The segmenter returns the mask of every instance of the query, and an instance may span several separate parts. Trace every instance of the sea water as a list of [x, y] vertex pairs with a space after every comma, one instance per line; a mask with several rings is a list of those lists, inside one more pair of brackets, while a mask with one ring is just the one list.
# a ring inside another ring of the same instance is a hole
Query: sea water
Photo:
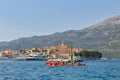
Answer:
[[120, 80], [120, 60], [108, 60], [104, 61], [100, 60], [90, 60], [84, 61], [81, 63], [85, 63], [87, 65], [83, 66], [69, 66], [53, 67], [49, 67], [45, 65], [45, 61], [15, 61], [5, 60], [1, 60], [0, 63], [0, 80]]

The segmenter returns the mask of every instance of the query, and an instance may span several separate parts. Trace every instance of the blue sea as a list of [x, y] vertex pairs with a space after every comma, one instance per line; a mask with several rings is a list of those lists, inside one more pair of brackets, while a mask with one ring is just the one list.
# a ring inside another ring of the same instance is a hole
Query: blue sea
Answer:
[[0, 63], [0, 80], [120, 80], [120, 60], [108, 60], [104, 61], [100, 60], [89, 60], [81, 62], [86, 64], [86, 66], [71, 66], [73, 67], [68, 66], [54, 67], [49, 67], [45, 65], [45, 61], [15, 61], [5, 60], [1, 60]]

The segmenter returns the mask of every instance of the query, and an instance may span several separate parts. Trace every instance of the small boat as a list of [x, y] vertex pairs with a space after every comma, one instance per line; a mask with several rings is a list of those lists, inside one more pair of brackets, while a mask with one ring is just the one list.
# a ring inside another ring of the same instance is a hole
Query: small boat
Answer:
[[82, 63], [78, 62], [76, 64], [73, 62], [72, 62], [68, 65], [71, 66], [85, 66], [85, 64], [80, 64]]
[[100, 60], [106, 61], [108, 59], [103, 57], [99, 59], [102, 59]]
[[74, 63], [72, 62], [68, 65], [70, 66], [74, 66]]
[[80, 64], [82, 63], [78, 62], [77, 61], [76, 66], [85, 66], [85, 64]]

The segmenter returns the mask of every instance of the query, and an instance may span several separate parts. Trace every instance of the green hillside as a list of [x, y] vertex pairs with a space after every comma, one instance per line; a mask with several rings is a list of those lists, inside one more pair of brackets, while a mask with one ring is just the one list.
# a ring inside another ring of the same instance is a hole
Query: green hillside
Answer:
[[103, 52], [104, 57], [113, 58], [119, 58], [120, 60], [120, 16], [116, 16], [107, 19], [99, 23], [89, 27], [85, 29], [79, 30], [71, 30], [61, 33], [58, 32], [50, 35], [40, 36], [35, 36], [26, 38], [22, 38], [18, 39], [8, 42], [0, 42], [0, 49], [11, 49], [15, 50], [26, 49], [30, 49], [34, 47], [40, 47], [49, 46], [60, 45], [63, 40], [66, 44], [67, 44], [73, 47], [76, 47], [86, 49], [99, 50]]

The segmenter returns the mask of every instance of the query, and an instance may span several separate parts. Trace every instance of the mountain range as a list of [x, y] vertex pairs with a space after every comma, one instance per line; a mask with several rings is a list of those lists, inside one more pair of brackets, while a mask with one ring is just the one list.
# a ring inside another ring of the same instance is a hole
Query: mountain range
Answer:
[[99, 51], [103, 52], [103, 57], [112, 58], [120, 59], [120, 14], [119, 16], [115, 16], [107, 19], [103, 21], [89, 27], [81, 30], [69, 30], [61, 33], [57, 32], [53, 34], [49, 35], [40, 36], [36, 36], [21, 38], [13, 40], [9, 42], [0, 42], [0, 48], [1, 50], [10, 49], [15, 50], [26, 49], [30, 49], [35, 47], [37, 48], [47, 46], [55, 46], [60, 45], [63, 40], [64, 42], [64, 43], [72, 47], [76, 47], [84, 49], [93, 50], [101, 50]]

